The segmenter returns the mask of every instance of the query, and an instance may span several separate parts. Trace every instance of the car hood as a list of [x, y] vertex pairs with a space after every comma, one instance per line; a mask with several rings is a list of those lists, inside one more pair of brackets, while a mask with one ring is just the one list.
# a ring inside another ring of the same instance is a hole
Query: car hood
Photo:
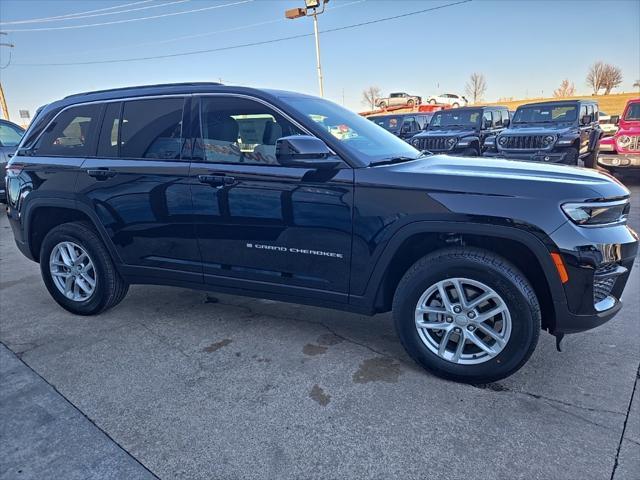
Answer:
[[443, 129], [439, 130], [430, 130], [424, 131], [416, 135], [414, 138], [436, 137], [440, 137], [447, 136], [445, 137], [460, 136], [464, 136], [473, 135], [475, 132], [471, 129]]
[[625, 135], [640, 135], [640, 122], [620, 122], [619, 129], [616, 136]]
[[513, 224], [532, 225], [549, 234], [568, 220], [560, 208], [563, 203], [617, 198], [629, 196], [629, 192], [621, 183], [611, 176], [591, 169], [529, 162], [478, 157], [457, 157], [445, 155], [431, 155], [417, 160], [356, 170], [356, 184], [374, 186], [395, 194], [389, 198], [389, 211], [405, 209], [407, 214], [421, 215], [425, 212], [440, 211], [446, 216], [451, 214], [460, 221], [474, 221], [475, 217], [485, 219], [491, 217], [501, 222], [508, 221]]
[[560, 124], [528, 125], [512, 126], [504, 130], [500, 135], [540, 135], [551, 134], [562, 135], [574, 129], [574, 127], [565, 123]]

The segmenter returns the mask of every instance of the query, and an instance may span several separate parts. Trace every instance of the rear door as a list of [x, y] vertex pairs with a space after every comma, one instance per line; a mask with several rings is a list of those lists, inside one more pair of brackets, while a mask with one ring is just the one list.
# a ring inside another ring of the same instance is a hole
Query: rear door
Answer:
[[194, 151], [190, 175], [198, 236], [204, 264], [205, 282], [219, 286], [239, 287], [292, 295], [312, 296], [334, 300], [338, 297], [346, 301], [348, 290], [351, 241], [351, 220], [353, 196], [353, 172], [351, 168], [323, 171], [300, 167], [287, 167], [277, 164], [275, 143], [279, 137], [307, 133], [279, 110], [256, 99], [230, 95], [212, 95], [200, 97], [200, 107], [195, 104], [194, 117], [200, 121], [201, 131], [194, 132]]
[[132, 275], [151, 276], [160, 275], [165, 279], [202, 282], [202, 272], [193, 223], [190, 190], [188, 183], [189, 162], [182, 159], [183, 112], [191, 98], [183, 96], [164, 96], [155, 98], [115, 101], [104, 104], [103, 118], [95, 153], [83, 163], [78, 179], [77, 190], [79, 200], [96, 215], [112, 241], [126, 273]]

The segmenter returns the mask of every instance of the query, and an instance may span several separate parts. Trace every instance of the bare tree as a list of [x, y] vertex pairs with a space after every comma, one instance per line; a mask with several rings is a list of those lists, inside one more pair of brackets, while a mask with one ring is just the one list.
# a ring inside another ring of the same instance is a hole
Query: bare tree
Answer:
[[602, 85], [605, 90], [604, 95], [610, 94], [611, 90], [617, 87], [621, 84], [623, 79], [622, 72], [620, 68], [610, 64], [606, 64], [604, 70], [603, 85]]
[[370, 110], [374, 110], [376, 106], [377, 99], [381, 97], [381, 89], [376, 86], [368, 86], [362, 93], [362, 103], [370, 107]]
[[477, 103], [482, 100], [487, 88], [486, 80], [483, 74], [474, 72], [471, 76], [465, 87], [465, 91], [471, 98], [473, 103]]
[[594, 95], [597, 95], [599, 91], [604, 87], [603, 82], [606, 65], [601, 61], [597, 61], [590, 67], [586, 79], [587, 85], [591, 87]]
[[568, 79], [564, 79], [561, 83], [560, 87], [553, 92], [554, 97], [570, 97], [574, 96], [575, 92], [575, 87], [574, 83], [569, 81]]

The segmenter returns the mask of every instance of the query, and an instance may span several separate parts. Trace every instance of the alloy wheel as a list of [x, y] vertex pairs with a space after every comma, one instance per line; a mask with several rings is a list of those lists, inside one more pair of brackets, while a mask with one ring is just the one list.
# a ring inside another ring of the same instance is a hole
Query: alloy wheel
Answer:
[[53, 282], [56, 287], [66, 298], [78, 302], [82, 302], [88, 300], [94, 293], [96, 288], [97, 278], [96, 271], [93, 262], [87, 252], [80, 246], [73, 242], [65, 241], [57, 244], [51, 251], [49, 262], [49, 268]]
[[465, 278], [448, 278], [432, 285], [421, 295], [415, 310], [415, 325], [421, 340], [428, 349], [442, 359], [458, 364], [477, 364], [485, 362], [495, 357], [505, 349], [511, 335], [512, 321], [508, 307], [500, 295], [490, 287], [478, 281]]

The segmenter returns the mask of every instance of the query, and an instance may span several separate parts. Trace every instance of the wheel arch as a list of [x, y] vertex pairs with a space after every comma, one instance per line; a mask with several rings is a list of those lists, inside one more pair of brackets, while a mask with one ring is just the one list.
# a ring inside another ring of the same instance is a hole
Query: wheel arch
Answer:
[[36, 198], [27, 204], [23, 212], [23, 234], [30, 253], [35, 261], [39, 263], [40, 247], [47, 233], [53, 228], [59, 225], [75, 221], [83, 221], [91, 225], [103, 242], [115, 263], [121, 263], [120, 259], [114, 246], [104, 228], [94, 212], [86, 206], [71, 199], [53, 198]]
[[555, 324], [555, 302], [565, 302], [562, 285], [549, 251], [545, 244], [531, 233], [512, 227], [467, 223], [463, 224], [436, 222], [415, 222], [404, 227], [391, 238], [381, 255], [368, 282], [365, 296], [377, 312], [389, 311], [399, 281], [410, 266], [423, 256], [436, 250], [458, 245], [471, 246], [485, 249], [501, 256], [515, 265], [531, 283], [541, 305], [543, 317], [543, 328], [553, 331]]

